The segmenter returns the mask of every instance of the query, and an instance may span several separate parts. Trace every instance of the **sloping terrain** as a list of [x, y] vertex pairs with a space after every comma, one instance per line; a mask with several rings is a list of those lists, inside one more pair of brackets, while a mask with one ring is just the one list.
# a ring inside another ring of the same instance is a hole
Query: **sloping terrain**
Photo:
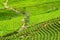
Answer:
[[[50, 1], [46, 0], [8, 0], [9, 1], [6, 0], [1, 0], [0, 3], [0, 37], [1, 35], [0, 40], [60, 40], [59, 38], [60, 36], [59, 37], [60, 33], [60, 1], [58, 0], [48, 0]], [[21, 28], [23, 23], [22, 20], [24, 17], [23, 13], [24, 11], [29, 15], [28, 22], [27, 23], [27, 27], [20, 32], [17, 32], [17, 30]], [[4, 7], [4, 1], [5, 3], [7, 1], [7, 5], [6, 3]], [[25, 6], [25, 10], [24, 9]]]
[[1, 37], [1, 40], [60, 40], [60, 17], [58, 18], [57, 18], [47, 21], [40, 23], [34, 25], [30, 27], [28, 27], [22, 31], [21, 32], [8, 35]]
[[10, 10], [5, 10], [1, 9], [0, 12], [0, 36], [2, 36], [15, 31], [19, 28], [20, 28], [22, 24], [22, 20], [23, 16], [21, 16], [21, 15], [14, 12]]
[[60, 3], [59, 4], [60, 1], [55, 1], [57, 2], [52, 2], [46, 3], [39, 5], [41, 4], [37, 5], [34, 6], [26, 9], [28, 9], [29, 16], [30, 14], [29, 24], [27, 25], [31, 25], [39, 23], [45, 21], [55, 18], [59, 17], [60, 15], [59, 11], [60, 13], [60, 5], [59, 7]]

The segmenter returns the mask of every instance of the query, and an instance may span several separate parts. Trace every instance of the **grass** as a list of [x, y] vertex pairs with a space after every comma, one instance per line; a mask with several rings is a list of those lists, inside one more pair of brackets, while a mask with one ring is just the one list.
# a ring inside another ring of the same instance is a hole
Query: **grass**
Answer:
[[[7, 39], [12, 40], [50, 40], [48, 39], [52, 40], [56, 40], [60, 39], [59, 36], [60, 36], [59, 32], [60, 34], [60, 29], [59, 25], [60, 27], [59, 20], [60, 22], [60, 17], [58, 18], [57, 18], [47, 21], [40, 23], [34, 25], [30, 27], [28, 27], [22, 31], [16, 34], [8, 36], [8, 35], [4, 37], [1, 37], [1, 40], [9, 40]], [[44, 26], [45, 25], [47, 26]]]
[[[15, 8], [16, 10], [23, 11], [23, 7], [26, 7], [26, 11], [29, 15], [29, 19], [28, 26], [25, 30], [24, 28], [20, 33], [19, 31], [16, 35], [15, 33], [10, 35], [10, 33], [12, 33], [21, 27], [23, 23], [21, 22], [23, 21], [21, 21], [24, 16], [20, 14], [22, 14], [23, 13], [17, 14], [11, 10], [9, 10], [3, 9], [3, 5], [1, 4], [0, 5], [1, 6], [0, 9], [0, 37], [1, 35], [0, 40], [33, 40], [31, 39], [36, 40], [56, 40], [60, 39], [59, 36], [60, 38], [59, 34], [60, 36], [59, 32], [60, 34], [60, 23], [59, 25], [60, 17], [60, 1], [58, 0], [52, 0], [54, 1], [50, 0], [51, 1], [45, 0], [23, 0], [25, 1], [21, 0], [9, 0], [8, 3], [9, 6]], [[5, 0], [1, 0], [0, 3], [3, 3]], [[57, 19], [54, 19], [55, 18]]]
[[60, 1], [55, 1], [57, 2], [51, 2], [43, 4], [41, 4], [33, 6], [27, 7], [27, 9], [26, 9], [30, 16], [29, 23], [28, 21], [28, 26], [31, 25], [39, 23], [45, 21], [55, 18], [59, 17], [60, 15], [59, 11], [60, 13], [60, 8], [59, 3]]
[[30, 16], [39, 15], [47, 13], [56, 11], [56, 10], [60, 9], [60, 5], [59, 7], [60, 1], [55, 1], [57, 2], [49, 2], [41, 4], [39, 4], [32, 6], [27, 7], [26, 10], [29, 14]]
[[[33, 16], [30, 17], [29, 21], [29, 25], [31, 25], [39, 23], [45, 21], [49, 21], [47, 20], [53, 19], [59, 17], [60, 17], [60, 12], [59, 14], [60, 10], [57, 10], [57, 11], [44, 14]], [[37, 22], [36, 23], [36, 21], [37, 21]]]
[[[20, 28], [22, 24], [22, 18], [24, 17], [16, 13], [9, 10], [0, 10], [0, 36], [2, 36], [15, 31], [19, 28]], [[17, 22], [17, 20], [18, 20], [18, 21]]]

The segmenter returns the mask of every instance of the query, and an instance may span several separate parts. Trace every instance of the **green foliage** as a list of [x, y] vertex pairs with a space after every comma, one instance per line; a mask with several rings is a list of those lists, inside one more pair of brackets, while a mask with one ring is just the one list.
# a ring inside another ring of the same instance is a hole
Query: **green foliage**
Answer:
[[[4, 37], [0, 37], [3, 39], [1, 40], [59, 40], [60, 38], [57, 38], [60, 36], [59, 32], [60, 34], [60, 29], [59, 25], [60, 27], [59, 20], [60, 22], [60, 17], [58, 18], [57, 18], [44, 22], [36, 24], [30, 27], [28, 27], [22, 31], [18, 33], [15, 34], [15, 33], [12, 35], [8, 36], [8, 35]], [[47, 26], [44, 26], [45, 25]]]
[[29, 25], [37, 24], [38, 23], [52, 19], [59, 17], [60, 17], [60, 12], [59, 14], [60, 10], [60, 6], [58, 5], [60, 5], [60, 1], [55, 1], [57, 2], [52, 2], [46, 3], [39, 5], [41, 4], [29, 7], [27, 7], [27, 12], [29, 13], [30, 17], [28, 24]]
[[[0, 10], [0, 36], [2, 36], [15, 31], [19, 28], [20, 28], [22, 24], [22, 20], [23, 16], [21, 16], [21, 15], [14, 12], [10, 10]], [[17, 20], [18, 20], [18, 21], [17, 22]]]
[[[59, 14], [60, 10], [57, 10], [57, 11], [49, 13], [39, 15], [33, 16], [30, 17], [29, 25], [31, 25], [39, 23], [44, 21], [48, 21], [48, 20], [56, 18], [60, 16], [60, 12]], [[37, 22], [36, 23], [36, 21], [37, 21]]]
[[[59, 25], [60, 26], [58, 22], [59, 22], [60, 18], [57, 17], [60, 17], [60, 1], [58, 0], [48, 0], [50, 1], [46, 0], [8, 0], [8, 4], [9, 8], [11, 7], [15, 9], [16, 10], [20, 11], [21, 12], [17, 13], [12, 10], [8, 9], [4, 9], [4, 5], [2, 4], [6, 1], [5, 0], [1, 0], [0, 3], [1, 3], [0, 6], [0, 37], [1, 35], [0, 40], [26, 40], [24, 39], [29, 40], [33, 40], [31, 39], [36, 40], [45, 40], [43, 39], [48, 40], [46, 39], [51, 40], [52, 38], [52, 40], [56, 39], [54, 40], [58, 40], [58, 35], [60, 34], [58, 34], [60, 31]], [[23, 14], [23, 9], [24, 11], [23, 7], [27, 8], [26, 9], [25, 11], [29, 16], [28, 23], [27, 27], [28, 26], [27, 28], [22, 30], [22, 31], [17, 33], [16, 35], [15, 32], [12, 36], [12, 34], [10, 35], [8, 34], [12, 33], [21, 27], [23, 23], [22, 20], [24, 17], [25, 16], [20, 14]], [[47, 25], [45, 28], [44, 24], [45, 22]], [[55, 20], [54, 18], [59, 18]], [[54, 19], [52, 22], [51, 19]], [[44, 23], [42, 23], [43, 21]], [[51, 21], [48, 21], [49, 20]], [[35, 26], [32, 26], [33, 25]]]

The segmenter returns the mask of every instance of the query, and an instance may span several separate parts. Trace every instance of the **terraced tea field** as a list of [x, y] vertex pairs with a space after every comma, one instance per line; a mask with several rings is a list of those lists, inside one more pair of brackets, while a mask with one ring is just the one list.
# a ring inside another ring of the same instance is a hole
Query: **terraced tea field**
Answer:
[[1, 40], [60, 40], [60, 22], [59, 24], [60, 20], [60, 16], [59, 18], [57, 18], [44, 22], [36, 24], [30, 27], [28, 27], [22, 31], [18, 33], [19, 32], [15, 32], [14, 34], [9, 34], [2, 37], [1, 36]]
[[60, 40], [60, 0], [48, 0], [50, 1], [46, 0], [1, 0], [0, 3], [0, 40]]

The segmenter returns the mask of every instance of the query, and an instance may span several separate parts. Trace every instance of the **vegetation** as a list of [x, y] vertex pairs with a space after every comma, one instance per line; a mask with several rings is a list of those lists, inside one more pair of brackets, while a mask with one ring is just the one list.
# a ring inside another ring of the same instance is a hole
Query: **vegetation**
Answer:
[[60, 26], [59, 28], [60, 24], [60, 1], [58, 0], [49, 0], [51, 1], [45, 0], [1, 0], [0, 3], [0, 40], [60, 40], [59, 36], [60, 38]]
[[57, 18], [47, 21], [40, 23], [34, 25], [30, 27], [28, 27], [25, 29], [22, 30], [24, 31], [18, 32], [16, 34], [16, 32], [13, 34], [9, 34], [2, 37], [1, 36], [1, 40], [60, 40], [59, 36], [60, 38], [60, 22], [59, 24], [60, 20], [60, 16], [59, 18]]

